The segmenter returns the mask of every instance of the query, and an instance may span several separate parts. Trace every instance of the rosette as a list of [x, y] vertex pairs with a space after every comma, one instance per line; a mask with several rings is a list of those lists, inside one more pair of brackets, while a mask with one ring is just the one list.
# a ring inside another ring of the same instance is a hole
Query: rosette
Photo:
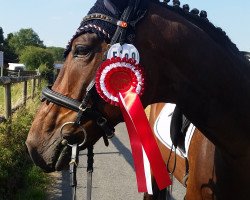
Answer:
[[121, 92], [125, 92], [131, 90], [135, 92], [140, 96], [144, 93], [144, 74], [142, 69], [140, 65], [135, 63], [137, 62], [131, 58], [130, 59], [117, 57], [112, 58], [107, 60], [103, 62], [96, 75], [96, 87], [97, 91], [102, 98], [107, 102], [113, 105], [119, 106], [118, 93]]

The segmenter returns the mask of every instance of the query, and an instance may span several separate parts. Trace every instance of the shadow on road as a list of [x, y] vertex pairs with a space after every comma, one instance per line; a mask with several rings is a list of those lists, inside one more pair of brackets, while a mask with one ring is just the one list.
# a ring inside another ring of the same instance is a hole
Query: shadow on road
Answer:
[[132, 155], [129, 149], [115, 136], [111, 139], [111, 140], [114, 145], [119, 152], [129, 164], [133, 169], [134, 167]]
[[72, 195], [72, 190], [69, 184], [70, 182], [70, 176], [68, 171], [63, 171], [62, 174], [62, 183], [61, 185], [62, 197], [58, 199], [60, 200], [69, 199], [71, 199]]

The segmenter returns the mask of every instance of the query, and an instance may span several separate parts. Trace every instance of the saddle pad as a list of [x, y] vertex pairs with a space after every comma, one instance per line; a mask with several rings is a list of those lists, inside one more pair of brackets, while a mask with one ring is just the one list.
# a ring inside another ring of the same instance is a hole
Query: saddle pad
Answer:
[[[173, 111], [174, 111], [176, 105], [174, 104], [167, 103], [163, 108], [155, 122], [154, 127], [154, 132], [157, 137], [167, 148], [171, 149], [172, 143], [172, 141], [170, 137], [170, 125]], [[186, 153], [182, 152], [179, 148], [176, 149], [176, 153], [181, 156], [183, 157], [187, 157], [190, 143], [192, 138], [193, 133], [195, 129], [194, 125], [192, 124], [191, 123], [187, 131], [185, 139], [185, 145]]]

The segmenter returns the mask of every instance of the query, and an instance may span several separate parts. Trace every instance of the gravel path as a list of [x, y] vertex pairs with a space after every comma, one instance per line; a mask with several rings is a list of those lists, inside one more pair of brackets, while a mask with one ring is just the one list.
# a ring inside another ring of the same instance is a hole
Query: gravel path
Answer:
[[[124, 122], [116, 127], [116, 136], [110, 142], [109, 147], [106, 147], [101, 139], [95, 146], [94, 149], [95, 156], [94, 157], [94, 170], [93, 177], [92, 200], [143, 200], [143, 194], [137, 192], [137, 189], [135, 175], [133, 168], [133, 161], [131, 155], [130, 146], [126, 128], [125, 128]], [[71, 200], [71, 189], [69, 186], [69, 174], [67, 170], [63, 172], [52, 173], [55, 178], [55, 183], [51, 189], [49, 199], [54, 200]], [[86, 151], [82, 151], [80, 154], [80, 159], [77, 171], [77, 177], [78, 181], [77, 194], [78, 200], [86, 200], [86, 168], [87, 164], [86, 157]], [[174, 199], [178, 200], [182, 200], [186, 190], [176, 181], [174, 181], [174, 187], [173, 191]]]

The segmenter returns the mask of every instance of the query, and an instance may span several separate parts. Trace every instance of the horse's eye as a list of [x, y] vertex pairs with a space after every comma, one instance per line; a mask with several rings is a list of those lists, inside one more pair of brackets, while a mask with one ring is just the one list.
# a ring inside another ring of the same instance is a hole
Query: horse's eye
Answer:
[[81, 45], [77, 45], [75, 48], [74, 53], [74, 57], [81, 56], [87, 56], [91, 51], [91, 49], [89, 47]]

